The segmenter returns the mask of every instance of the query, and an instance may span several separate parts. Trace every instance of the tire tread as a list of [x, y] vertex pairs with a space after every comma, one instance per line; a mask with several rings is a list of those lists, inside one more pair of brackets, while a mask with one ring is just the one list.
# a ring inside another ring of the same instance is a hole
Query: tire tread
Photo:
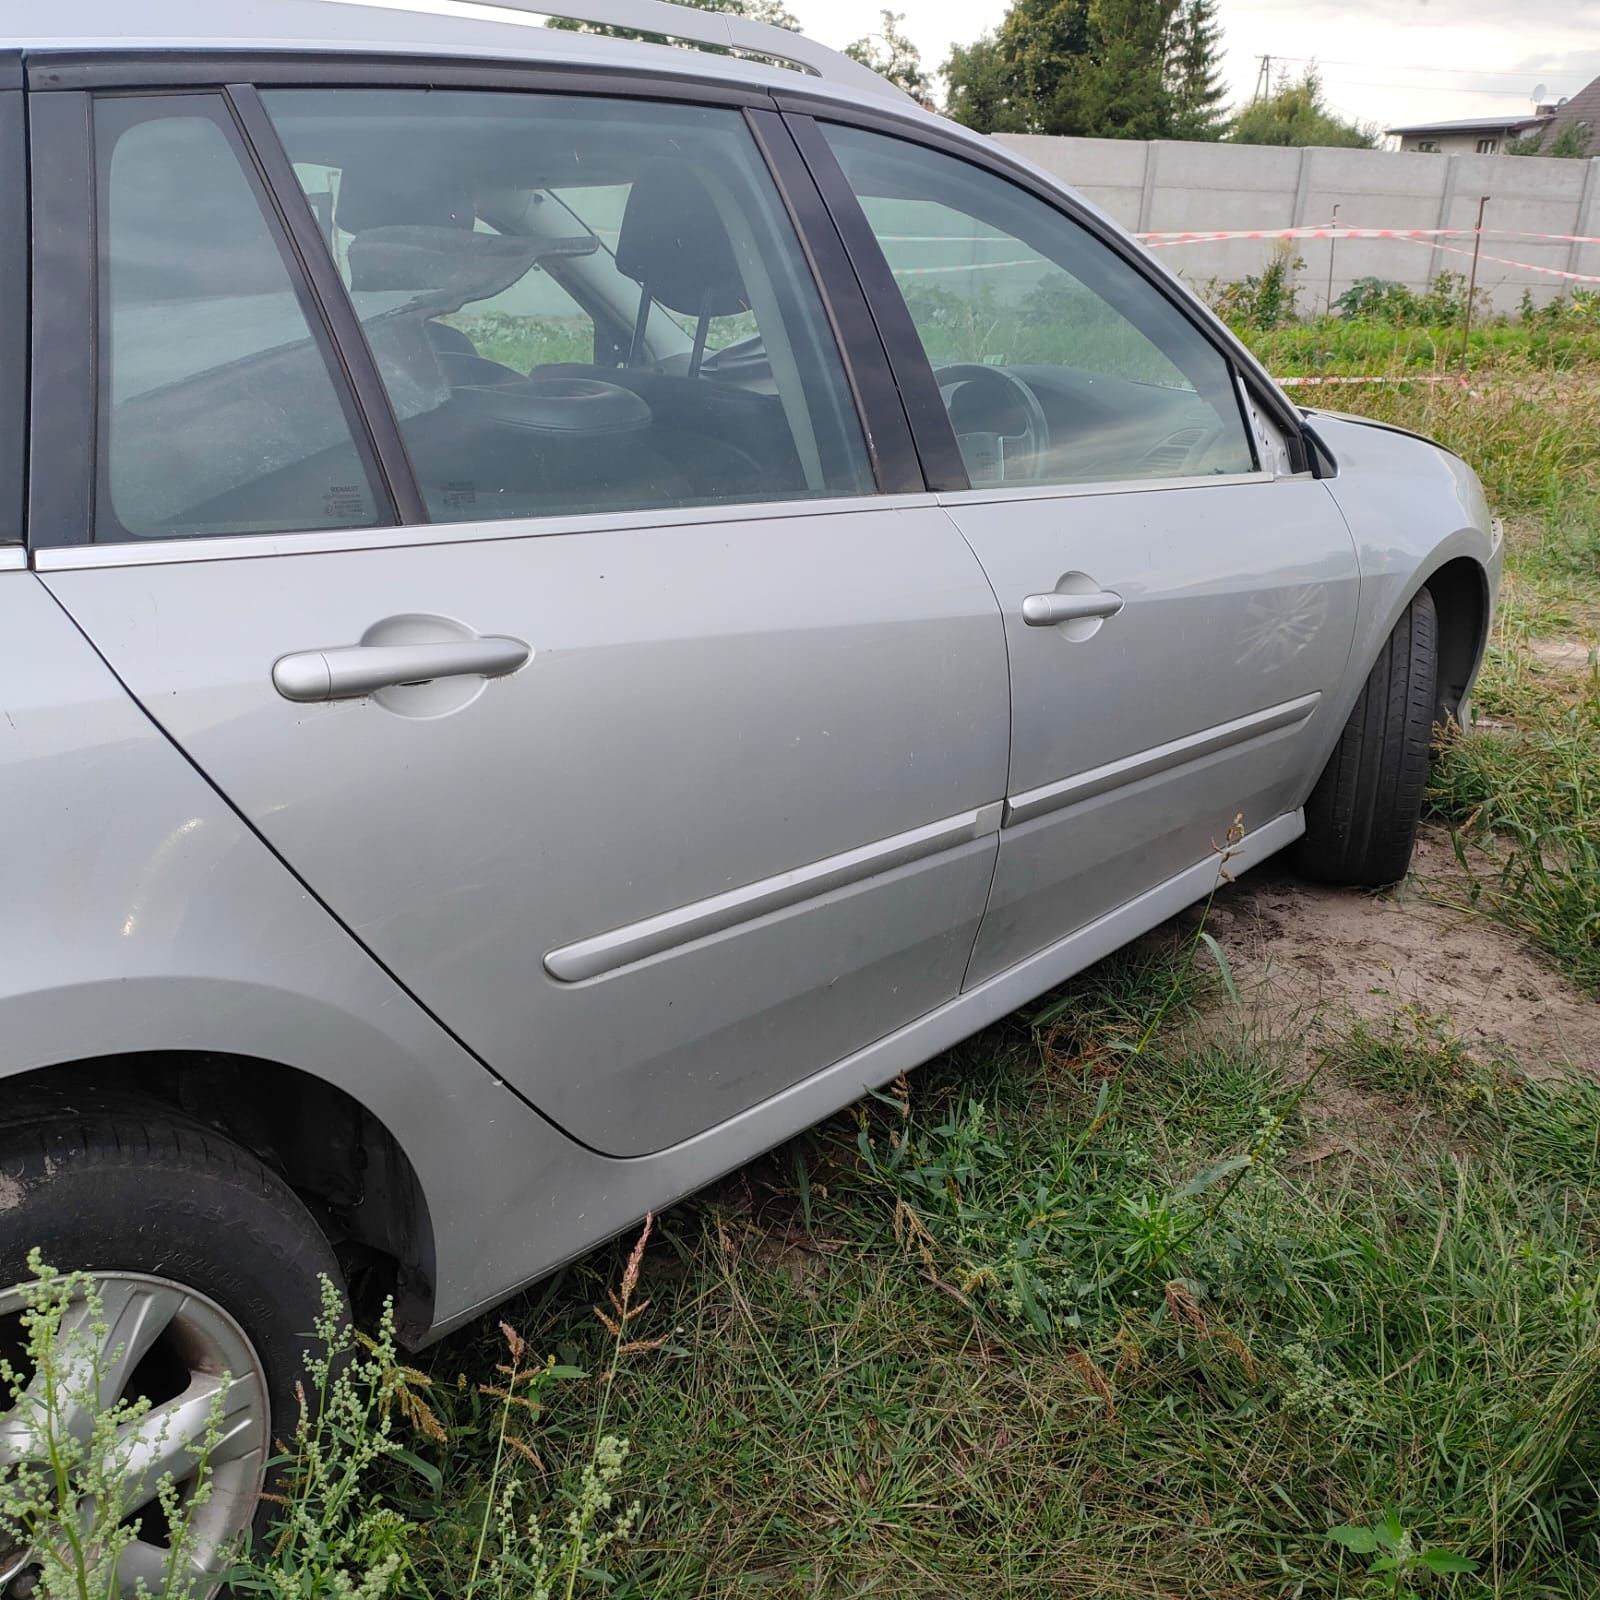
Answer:
[[1420, 590], [1382, 647], [1336, 747], [1305, 806], [1307, 832], [1295, 850], [1296, 866], [1307, 876], [1326, 882], [1377, 888], [1399, 881], [1409, 868], [1422, 808], [1432, 744], [1437, 672], [1437, 616], [1431, 593]]

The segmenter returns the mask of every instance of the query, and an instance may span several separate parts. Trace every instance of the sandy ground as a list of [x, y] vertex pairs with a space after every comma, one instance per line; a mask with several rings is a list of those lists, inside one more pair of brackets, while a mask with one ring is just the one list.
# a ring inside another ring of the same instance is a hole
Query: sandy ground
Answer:
[[1271, 862], [1218, 893], [1207, 925], [1227, 956], [1247, 1012], [1243, 1024], [1263, 1023], [1277, 1039], [1301, 1034], [1310, 1055], [1320, 1040], [1347, 1027], [1352, 1019], [1384, 1020], [1407, 1007], [1446, 1021], [1457, 1036], [1496, 1055], [1510, 1054], [1530, 1076], [1577, 1071], [1600, 1079], [1600, 1004], [1565, 979], [1517, 936], [1486, 920], [1439, 904], [1460, 879], [1448, 837], [1441, 831], [1425, 829], [1419, 841], [1411, 880], [1383, 895], [1325, 888], [1296, 880]]

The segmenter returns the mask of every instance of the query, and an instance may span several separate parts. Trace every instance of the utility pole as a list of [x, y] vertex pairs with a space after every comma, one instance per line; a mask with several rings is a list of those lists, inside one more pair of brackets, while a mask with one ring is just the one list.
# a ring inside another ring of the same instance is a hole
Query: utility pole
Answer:
[[1271, 91], [1271, 68], [1272, 58], [1270, 54], [1264, 54], [1259, 59], [1259, 69], [1251, 104], [1270, 97]]

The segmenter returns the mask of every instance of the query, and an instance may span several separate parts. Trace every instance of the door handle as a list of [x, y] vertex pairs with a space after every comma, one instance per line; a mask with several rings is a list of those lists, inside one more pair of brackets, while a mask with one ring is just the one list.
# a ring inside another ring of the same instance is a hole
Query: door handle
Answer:
[[1109, 618], [1119, 613], [1125, 603], [1120, 595], [1107, 591], [1080, 594], [1053, 592], [1029, 595], [1022, 602], [1022, 618], [1028, 626], [1046, 627], [1077, 620]]
[[299, 652], [283, 656], [272, 667], [272, 681], [281, 696], [296, 702], [317, 702], [364, 697], [383, 688], [459, 676], [501, 677], [515, 671], [528, 661], [532, 651], [526, 643], [509, 637], [486, 636], [465, 640], [393, 645], [363, 645]]

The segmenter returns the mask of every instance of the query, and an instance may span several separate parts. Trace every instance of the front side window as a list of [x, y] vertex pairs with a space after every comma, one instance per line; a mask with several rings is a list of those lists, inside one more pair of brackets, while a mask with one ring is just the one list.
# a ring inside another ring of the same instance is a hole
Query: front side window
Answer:
[[432, 518], [449, 521], [857, 494], [872, 488], [869, 463], [841, 363], [800, 247], [741, 115], [731, 110], [562, 96], [398, 90], [270, 90], [262, 96], [323, 231], [368, 337]]
[[1229, 364], [1174, 305], [1087, 230], [1025, 190], [979, 167], [901, 139], [837, 125], [823, 125], [828, 140], [891, 267], [939, 386], [974, 486], [1138, 480], [1248, 472], [1255, 466]]
[[373, 485], [292, 275], [249, 181], [218, 101], [209, 95], [161, 99], [112, 99], [96, 102], [100, 276], [99, 443], [96, 538], [120, 539], [363, 527], [381, 520]]

